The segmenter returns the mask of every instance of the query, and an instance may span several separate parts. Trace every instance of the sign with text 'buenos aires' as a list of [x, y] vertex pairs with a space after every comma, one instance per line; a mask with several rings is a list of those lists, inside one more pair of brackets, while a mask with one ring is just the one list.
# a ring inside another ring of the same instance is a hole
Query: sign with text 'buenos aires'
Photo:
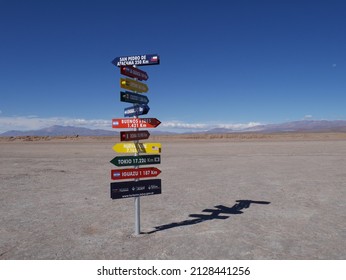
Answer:
[[116, 57], [112, 62], [114, 65], [119, 67], [124, 66], [130, 65], [131, 66], [138, 65], [142, 66], [160, 64], [160, 59], [159, 55], [155, 54], [147, 54], [143, 55], [138, 55], [124, 56]]
[[157, 127], [161, 123], [158, 119], [154, 118], [119, 118], [115, 119], [112, 119], [112, 128], [153, 128]]

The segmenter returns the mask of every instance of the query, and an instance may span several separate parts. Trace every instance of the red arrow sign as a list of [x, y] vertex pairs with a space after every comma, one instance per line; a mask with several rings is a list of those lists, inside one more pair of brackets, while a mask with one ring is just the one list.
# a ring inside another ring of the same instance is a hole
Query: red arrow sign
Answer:
[[150, 168], [140, 168], [134, 169], [136, 168], [123, 169], [115, 170], [111, 170], [111, 179], [114, 180], [128, 179], [141, 178], [154, 177], [158, 176], [161, 172], [158, 168], [152, 167], [148, 167]]
[[161, 122], [158, 119], [154, 118], [120, 118], [116, 119], [112, 119], [112, 128], [154, 128], [158, 126]]
[[141, 70], [137, 68], [135, 68], [131, 66], [122, 66], [121, 68], [120, 66], [121, 74], [125, 75], [129, 77], [136, 78], [139, 80], [148, 80], [148, 74], [144, 71]]
[[148, 131], [131, 131], [127, 132], [120, 132], [120, 141], [131, 141], [147, 139], [149, 138], [150, 134]]

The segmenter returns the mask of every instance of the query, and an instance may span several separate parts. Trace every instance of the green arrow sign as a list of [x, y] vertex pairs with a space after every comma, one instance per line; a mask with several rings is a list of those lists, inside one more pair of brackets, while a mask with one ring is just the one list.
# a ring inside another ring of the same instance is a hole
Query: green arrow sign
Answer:
[[110, 161], [111, 163], [117, 166], [126, 166], [145, 165], [156, 164], [160, 164], [161, 160], [161, 159], [160, 155], [143, 155], [141, 156], [118, 156], [114, 158]]

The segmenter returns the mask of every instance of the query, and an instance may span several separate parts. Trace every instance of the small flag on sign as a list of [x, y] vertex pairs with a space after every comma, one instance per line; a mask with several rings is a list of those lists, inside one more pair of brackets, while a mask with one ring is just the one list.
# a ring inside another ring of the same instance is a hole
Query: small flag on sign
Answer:
[[153, 56], [150, 60], [152, 62], [157, 62], [158, 58], [157, 56]]

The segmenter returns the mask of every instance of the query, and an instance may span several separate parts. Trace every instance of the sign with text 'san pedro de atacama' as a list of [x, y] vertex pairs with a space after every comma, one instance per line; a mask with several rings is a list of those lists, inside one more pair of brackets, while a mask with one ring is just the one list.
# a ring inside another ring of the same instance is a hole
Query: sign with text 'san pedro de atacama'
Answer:
[[116, 57], [112, 62], [114, 65], [118, 67], [123, 66], [131, 66], [135, 65], [142, 66], [160, 64], [160, 59], [159, 55], [155, 54], [147, 54], [145, 55], [138, 55], [124, 56]]

